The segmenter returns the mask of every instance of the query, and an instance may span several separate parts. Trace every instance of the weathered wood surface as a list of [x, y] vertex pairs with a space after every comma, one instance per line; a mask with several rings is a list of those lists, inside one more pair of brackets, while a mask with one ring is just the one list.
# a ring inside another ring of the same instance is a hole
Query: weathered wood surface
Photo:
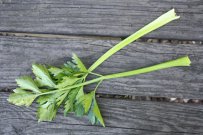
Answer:
[[185, 0], [115, 0], [102, 0], [98, 1], [88, 0], [85, 1], [81, 0], [34, 0], [0, 0], [0, 31], [25, 32], [61, 34], [88, 35], [113, 36], [125, 37], [129, 35], [156, 18], [173, 7], [177, 9], [178, 14], [182, 17], [180, 20], [171, 23], [165, 27], [145, 37], [152, 38], [179, 39], [192, 40], [203, 40], [203, 0], [197, 0], [193, 1]]
[[[135, 69], [159, 63], [167, 60], [174, 59], [180, 56], [189, 55], [192, 62], [192, 67], [183, 67], [173, 68], [136, 76], [105, 81], [99, 86], [98, 93], [126, 95], [147, 96], [176, 97], [180, 97], [198, 99], [196, 98], [202, 99], [203, 97], [203, 56], [203, 46], [199, 45], [180, 44], [182, 45], [168, 44], [146, 43], [135, 42], [117, 53], [101, 65], [96, 71], [99, 73], [106, 74]], [[55, 65], [60, 65], [70, 59], [72, 51], [79, 55], [86, 65], [90, 65], [107, 50], [112, 47], [116, 43], [120, 41], [118, 40], [77, 37], [57, 38], [45, 38], [23, 37], [0, 36], [0, 88], [11, 88], [16, 87], [15, 78], [16, 78], [22, 75], [31, 74], [31, 64], [34, 62]], [[91, 86], [86, 88], [87, 90], [93, 88]]]
[[78, 118], [73, 115], [69, 115], [69, 117], [64, 117], [61, 109], [56, 118], [53, 122], [48, 122], [38, 123], [35, 115], [36, 108], [36, 104], [29, 108], [12, 105], [7, 102], [7, 98], [9, 93], [0, 92], [0, 134], [7, 135], [36, 135], [65, 134], [87, 135], [91, 134], [96, 135], [131, 134], [135, 135], [136, 134], [166, 135], [175, 134], [179, 135], [182, 134], [203, 134], [203, 114], [203, 105], [193, 104], [184, 104], [170, 103], [158, 102], [136, 101], [132, 101], [113, 99], [109, 99], [101, 98], [97, 100], [99, 104], [106, 124], [106, 128], [98, 126], [91, 126], [86, 117]]

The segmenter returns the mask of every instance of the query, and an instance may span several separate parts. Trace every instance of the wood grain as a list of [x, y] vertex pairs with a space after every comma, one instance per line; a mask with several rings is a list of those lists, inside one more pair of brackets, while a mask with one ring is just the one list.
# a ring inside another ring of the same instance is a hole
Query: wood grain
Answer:
[[[199, 45], [195, 45], [183, 44], [179, 45], [171, 44], [143, 43], [139, 42], [135, 42], [117, 53], [105, 62], [98, 68], [94, 71], [103, 74], [107, 74], [130, 70], [157, 64], [161, 62], [177, 58], [180, 56], [188, 55], [191, 59], [192, 63], [191, 67], [181, 67], [168, 69], [146, 74], [130, 77], [116, 79], [105, 81], [100, 86], [97, 93], [112, 94], [125, 95], [148, 96], [174, 97], [199, 99], [203, 98], [203, 55], [203, 46]], [[36, 62], [39, 63], [59, 66], [69, 60], [73, 52], [79, 55], [80, 57], [88, 67], [107, 50], [120, 40], [113, 40], [93, 38], [73, 37], [61, 38], [46, 38], [26, 37], [22, 37], [0, 36], [0, 88], [2, 89], [6, 88], [10, 89], [16, 87], [15, 79], [22, 75], [31, 74], [31, 64]], [[85, 88], [87, 90], [93, 90], [93, 85]]]
[[141, 134], [164, 135], [176, 134], [174, 135], [187, 134], [203, 134], [203, 114], [203, 106], [196, 104], [186, 104], [170, 103], [158, 102], [136, 101], [132, 101], [113, 99], [107, 99], [103, 98], [97, 99], [100, 107], [106, 124], [106, 128], [99, 126], [92, 126], [88, 121], [86, 117], [77, 118], [72, 114], [69, 115], [69, 117], [64, 117], [61, 109], [56, 118], [53, 122], [46, 122], [38, 123], [35, 114], [36, 108], [36, 104], [34, 104], [29, 108], [12, 105], [7, 102], [7, 98], [9, 93], [4, 92], [0, 92], [0, 134], [3, 135], [45, 135], [55, 134], [60, 135], [66, 134], [83, 135], [93, 134], [94, 135], [113, 135], [117, 134], [121, 135], [126, 134], [124, 135], [132, 134], [130, 135]]
[[176, 8], [178, 15], [182, 16], [180, 20], [173, 22], [162, 28], [146, 36], [148, 38], [179, 39], [188, 40], [203, 40], [203, 1], [201, 0], [190, 1], [186, 0], [124, 0], [102, 0], [98, 1], [94, 0], [85, 0], [87, 1], [79, 0], [34, 0], [36, 1], [28, 0], [0, 0], [0, 31], [21, 32], [44, 33], [59, 34], [82, 35], [114, 36], [115, 37], [125, 37], [131, 34], [167, 11], [172, 8]]

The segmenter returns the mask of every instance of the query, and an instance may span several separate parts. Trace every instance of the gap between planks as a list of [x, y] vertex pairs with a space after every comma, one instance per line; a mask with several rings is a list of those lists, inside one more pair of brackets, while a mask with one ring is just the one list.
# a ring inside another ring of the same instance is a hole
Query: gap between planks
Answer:
[[84, 38], [96, 38], [100, 39], [115, 40], [121, 40], [121, 38], [115, 37], [100, 36], [92, 35], [72, 35], [74, 34], [69, 35], [65, 34], [67, 35], [63, 34], [50, 34], [42, 33], [44, 34], [40, 33], [32, 33], [16, 32], [0, 32], [0, 36], [9, 36], [24, 37], [32, 37], [47, 38], [55, 38], [64, 39], [68, 38], [68, 39], [72, 37], [73, 38], [81, 37]]
[[[124, 39], [128, 37], [121, 37], [105, 36], [99, 35], [101, 36], [93, 35], [76, 35], [70, 34], [72, 35], [64, 34], [54, 34], [38, 33], [33, 33], [17, 32], [1, 32], [0, 30], [0, 36], [8, 36], [25, 37], [30, 37], [47, 38], [57, 38], [61, 39], [72, 38], [70, 37], [75, 38], [79, 37], [86, 38], [93, 38], [98, 39], [115, 40], [119, 40], [119, 41]], [[171, 44], [169, 43], [184, 44], [203, 44], [203, 42], [201, 41], [185, 40], [173, 40], [169, 39], [149, 38], [147, 38], [143, 37], [138, 39], [135, 41], [141, 42], [158, 43], [164, 43]]]
[[[193, 99], [179, 98], [167, 97], [163, 97], [147, 96], [142, 96], [128, 95], [124, 95], [112, 94], [108, 94], [96, 93], [96, 97], [98, 98], [115, 99], [134, 101], [144, 101], [161, 102], [166, 102], [175, 103], [194, 104], [203, 104], [203, 99], [199, 100], [201, 99]], [[0, 92], [8, 92], [8, 93], [12, 91], [12, 89], [0, 89]]]

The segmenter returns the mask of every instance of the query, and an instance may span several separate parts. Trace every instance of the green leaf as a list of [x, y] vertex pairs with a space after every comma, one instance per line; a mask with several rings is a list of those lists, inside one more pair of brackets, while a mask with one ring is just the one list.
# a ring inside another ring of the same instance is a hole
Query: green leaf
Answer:
[[37, 115], [38, 119], [38, 122], [45, 121], [51, 121], [55, 118], [57, 110], [56, 111], [56, 106], [54, 102], [46, 102], [45, 104], [41, 105], [38, 109]]
[[73, 53], [72, 60], [73, 58], [74, 63], [76, 63], [78, 67], [80, 70], [80, 71], [84, 72], [88, 72], [86, 67], [85, 66], [76, 54]]
[[66, 90], [68, 91], [64, 91], [56, 93], [55, 94], [56, 102], [58, 107], [63, 103], [68, 94], [69, 94], [70, 90]]
[[76, 116], [79, 116], [80, 117], [84, 115], [84, 110], [82, 105], [80, 104], [76, 105], [75, 106], [75, 112]]
[[80, 89], [81, 88], [74, 88], [76, 89], [72, 89], [69, 93], [65, 102], [64, 109], [64, 115], [65, 115], [69, 112], [75, 111], [74, 110], [74, 102], [75, 104], [77, 94]]
[[21, 77], [17, 79], [16, 80], [17, 83], [19, 87], [21, 87], [23, 89], [31, 90], [36, 93], [41, 93], [39, 89], [32, 78], [29, 76], [25, 76]]
[[65, 76], [72, 77], [79, 77], [84, 75], [87, 74], [87, 70], [83, 63], [82, 62], [77, 56], [78, 55], [73, 54], [72, 61], [68, 61], [67, 64], [66, 62], [62, 68], [63, 72], [62, 74]]
[[55, 79], [60, 79], [61, 77], [62, 72], [63, 74], [63, 69], [62, 69], [55, 67], [51, 66], [53, 67], [51, 67], [47, 70], [53, 75]]
[[52, 66], [52, 67], [48, 69], [49, 72], [55, 76], [56, 76], [61, 73], [63, 72], [63, 70], [59, 68], [55, 67]]
[[21, 88], [17, 88], [13, 90], [13, 92], [18, 93], [27, 93], [27, 91]]
[[42, 121], [50, 121], [54, 119], [56, 115], [58, 109], [62, 103], [69, 92], [70, 91], [63, 91], [61, 92], [60, 92], [48, 95], [44, 95], [39, 98], [38, 99], [37, 101], [40, 105], [38, 109], [37, 118], [38, 116], [39, 122]]
[[74, 111], [73, 110], [73, 104], [72, 100], [68, 100], [65, 102], [64, 109], [64, 116], [66, 116], [68, 112]]
[[80, 72], [80, 70], [76, 64], [70, 61], [66, 62], [68, 63], [65, 63], [63, 68], [64, 72], [68, 75], [68, 73], [70, 77], [71, 76], [76, 73]]
[[89, 110], [88, 117], [88, 118], [92, 125], [94, 125], [96, 122], [96, 118], [92, 110], [90, 112]]
[[95, 94], [95, 91], [93, 91], [87, 94], [85, 94], [78, 99], [77, 104], [82, 104], [85, 112], [86, 114], [88, 112], [92, 103], [93, 98]]
[[105, 125], [99, 109], [98, 105], [96, 101], [95, 95], [95, 91], [93, 91], [80, 97], [77, 101], [78, 106], [81, 105], [82, 105], [84, 109], [84, 113], [87, 113], [88, 111], [88, 117], [91, 123], [94, 124], [98, 122], [103, 126], [105, 127]]
[[80, 81], [80, 78], [72, 77], [63, 77], [63, 80], [55, 87], [60, 88], [62, 88], [72, 85], [78, 81], [79, 79]]
[[20, 89], [18, 89], [14, 90], [15, 93], [10, 94], [10, 95], [8, 99], [9, 102], [18, 106], [23, 106], [21, 105], [30, 106], [35, 99], [35, 98], [39, 96], [36, 94], [34, 94], [30, 92], [28, 92], [24, 90]]
[[41, 85], [43, 86], [54, 87], [55, 87], [55, 84], [51, 78], [47, 69], [45, 66], [38, 64], [33, 64], [32, 67], [33, 73], [35, 74], [37, 82]]
[[83, 87], [84, 88], [82, 85], [79, 89], [78, 94], [77, 92], [76, 100], [77, 100], [82, 96], [84, 95]]
[[101, 114], [97, 103], [95, 97], [94, 99], [94, 103], [92, 104], [94, 104], [93, 108], [93, 112], [95, 116], [102, 126], [105, 127], [105, 125]]
[[49, 94], [46, 95], [44, 95], [40, 96], [37, 100], [37, 103], [39, 103], [39, 105], [42, 105], [49, 101], [49, 99], [53, 96]]
[[74, 110], [73, 106], [74, 107], [75, 96], [77, 95], [77, 92], [72, 90], [69, 94], [64, 106], [64, 114], [68, 114], [66, 113], [73, 111]]

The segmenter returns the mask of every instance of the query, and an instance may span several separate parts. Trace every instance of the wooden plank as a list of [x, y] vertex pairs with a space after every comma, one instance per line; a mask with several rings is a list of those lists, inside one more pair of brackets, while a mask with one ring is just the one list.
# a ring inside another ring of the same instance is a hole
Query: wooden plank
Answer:
[[31, 135], [34, 134], [36, 135], [41, 134], [45, 135], [54, 134], [77, 134], [75, 135], [84, 134], [104, 135], [121, 134], [150, 134], [154, 135], [185, 134], [203, 134], [203, 114], [203, 105], [197, 104], [186, 104], [170, 103], [158, 102], [136, 101], [130, 100], [132, 101], [113, 99], [109, 99], [101, 98], [97, 100], [99, 104], [106, 124], [106, 128], [99, 126], [92, 126], [88, 121], [86, 117], [78, 118], [72, 114], [68, 117], [64, 117], [61, 109], [56, 118], [53, 122], [46, 122], [38, 123], [35, 115], [36, 107], [36, 103], [29, 108], [12, 105], [7, 102], [8, 93], [0, 92], [0, 133], [3, 134], [27, 134]]
[[48, 33], [63, 34], [86, 35], [94, 35], [126, 37], [153, 20], [173, 7], [177, 9], [178, 14], [182, 17], [180, 20], [171, 23], [165, 27], [145, 37], [149, 38], [179, 39], [190, 40], [203, 40], [203, 1], [201, 0], [190, 1], [186, 0], [141, 0], [104, 0], [97, 1], [87, 0], [86, 1], [80, 0], [37, 0], [33, 2], [32, 0], [4, 0], [0, 2], [0, 31], [23, 32]]
[[[148, 66], [179, 57], [180, 56], [189, 55], [192, 61], [192, 67], [184, 67], [174, 68], [158, 71], [151, 73], [135, 76], [104, 81], [98, 90], [98, 93], [111, 94], [145, 96], [151, 96], [191, 98], [194, 99], [198, 98], [203, 99], [203, 66], [203, 46], [199, 45], [195, 45], [183, 44], [179, 45], [171, 44], [143, 43], [139, 42], [135, 42], [117, 53], [95, 70], [98, 73], [107, 74], [130, 70]], [[0, 36], [0, 88], [6, 88], [10, 89], [16, 87], [15, 79], [22, 75], [31, 74], [31, 64], [35, 62], [59, 66], [69, 60], [73, 52], [79, 55], [79, 56], [88, 67], [107, 50], [120, 41], [118, 40], [92, 38], [74, 37], [60, 38], [47, 38], [25, 37], [20, 37]], [[86, 90], [90, 90], [94, 88], [91, 86], [86, 88]]]

